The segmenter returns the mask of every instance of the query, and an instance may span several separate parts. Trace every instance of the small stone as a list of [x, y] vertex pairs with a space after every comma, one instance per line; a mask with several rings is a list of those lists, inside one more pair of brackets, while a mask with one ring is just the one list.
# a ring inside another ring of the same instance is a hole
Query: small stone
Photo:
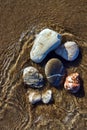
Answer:
[[30, 93], [28, 99], [29, 97], [29, 101], [31, 104], [35, 104], [41, 101], [41, 94], [37, 92], [32, 92]]
[[42, 93], [42, 101], [44, 104], [48, 104], [52, 99], [52, 91], [50, 90], [48, 90], [44, 93]]
[[30, 55], [31, 60], [37, 63], [43, 62], [41, 61], [46, 57], [49, 52], [55, 49], [60, 45], [61, 41], [61, 35], [54, 31], [50, 29], [47, 28], [43, 30], [36, 36], [35, 42], [34, 40], [34, 44], [31, 50]]
[[65, 59], [65, 60], [69, 61], [73, 61], [78, 57], [79, 53], [79, 48], [77, 44], [75, 42], [71, 41], [67, 41], [67, 42], [59, 46], [55, 51], [55, 53], [59, 55]]
[[59, 59], [55, 58], [52, 58], [52, 59], [48, 61], [45, 67], [45, 72], [47, 80], [54, 86], [59, 86], [61, 82], [62, 82], [65, 75], [65, 71], [64, 67], [62, 63]]
[[80, 77], [78, 73], [72, 73], [71, 75], [67, 76], [64, 84], [64, 88], [69, 91], [73, 93], [77, 93], [80, 88]]
[[42, 74], [40, 74], [38, 70], [35, 68], [31, 66], [30, 67], [26, 67], [23, 72], [23, 79], [25, 84], [30, 85], [30, 87], [35, 88], [39, 88], [43, 87], [43, 78]]

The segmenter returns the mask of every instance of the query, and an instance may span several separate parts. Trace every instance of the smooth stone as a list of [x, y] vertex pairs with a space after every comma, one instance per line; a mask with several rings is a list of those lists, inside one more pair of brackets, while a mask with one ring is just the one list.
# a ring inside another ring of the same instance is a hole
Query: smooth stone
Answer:
[[54, 31], [50, 29], [47, 28], [43, 30], [37, 35], [32, 48], [30, 52], [30, 56], [31, 60], [37, 63], [43, 62], [42, 61], [47, 55], [50, 51], [54, 50], [60, 45], [61, 41], [61, 35]]
[[63, 80], [65, 75], [65, 71], [64, 67], [62, 63], [59, 59], [55, 58], [52, 58], [52, 59], [48, 61], [45, 67], [45, 72], [47, 80], [54, 86], [59, 86], [60, 84]]
[[32, 104], [35, 104], [41, 101], [42, 98], [40, 93], [36, 92], [31, 92], [28, 97], [29, 98], [29, 102]]
[[52, 99], [52, 91], [50, 90], [45, 91], [47, 92], [42, 93], [42, 101], [44, 104], [48, 104]]
[[42, 74], [40, 74], [38, 70], [35, 68], [31, 66], [30, 67], [26, 67], [23, 72], [23, 77], [24, 83], [28, 85], [33, 88], [39, 88], [43, 87], [43, 78]]
[[70, 74], [69, 76], [67, 76], [64, 84], [64, 88], [69, 91], [73, 93], [77, 93], [79, 91], [80, 87], [80, 77], [78, 73], [74, 73]]
[[79, 53], [79, 48], [77, 44], [75, 42], [71, 41], [67, 41], [67, 42], [59, 46], [55, 51], [55, 53], [59, 55], [65, 59], [65, 60], [69, 61], [73, 61], [78, 57]]

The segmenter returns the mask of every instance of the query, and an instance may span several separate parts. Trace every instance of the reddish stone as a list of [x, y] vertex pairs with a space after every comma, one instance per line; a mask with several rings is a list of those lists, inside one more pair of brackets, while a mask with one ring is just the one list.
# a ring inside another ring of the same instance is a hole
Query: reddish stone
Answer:
[[79, 92], [78, 91], [80, 88], [80, 77], [78, 73], [73, 73], [71, 74], [68, 76], [67, 76], [64, 84], [64, 88], [67, 90], [71, 91], [73, 93]]

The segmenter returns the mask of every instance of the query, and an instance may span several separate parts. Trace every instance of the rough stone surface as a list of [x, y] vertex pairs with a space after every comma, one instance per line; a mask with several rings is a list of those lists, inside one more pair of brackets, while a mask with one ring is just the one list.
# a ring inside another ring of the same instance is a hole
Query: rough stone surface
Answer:
[[29, 102], [32, 104], [33, 104], [37, 103], [41, 101], [41, 94], [37, 92], [31, 92], [28, 97], [29, 98]]
[[31, 50], [30, 55], [31, 60], [37, 63], [39, 63], [46, 57], [49, 52], [55, 49], [60, 45], [61, 41], [61, 35], [54, 31], [47, 28], [43, 30], [36, 36], [35, 42], [34, 40], [34, 44]]
[[67, 41], [67, 42], [59, 46], [55, 51], [55, 53], [59, 55], [64, 58], [64, 59], [69, 61], [73, 61], [77, 58], [79, 54], [79, 50], [78, 46], [75, 42], [69, 41]]
[[52, 91], [50, 90], [48, 90], [44, 93], [42, 93], [42, 101], [44, 104], [48, 104], [52, 99]]
[[64, 84], [64, 88], [67, 90], [72, 92], [73, 93], [79, 92], [78, 91], [80, 88], [80, 81], [79, 74], [77, 73], [72, 73], [71, 75], [67, 76]]
[[59, 86], [62, 81], [63, 77], [64, 77], [65, 71], [64, 67], [62, 63], [59, 59], [55, 58], [52, 58], [52, 59], [48, 61], [45, 67], [45, 72], [47, 79], [51, 84], [55, 86]]
[[31, 67], [26, 67], [23, 72], [23, 77], [24, 83], [28, 85], [33, 88], [39, 88], [43, 87], [43, 78], [42, 74], [40, 74], [38, 70], [36, 68], [29, 66]]

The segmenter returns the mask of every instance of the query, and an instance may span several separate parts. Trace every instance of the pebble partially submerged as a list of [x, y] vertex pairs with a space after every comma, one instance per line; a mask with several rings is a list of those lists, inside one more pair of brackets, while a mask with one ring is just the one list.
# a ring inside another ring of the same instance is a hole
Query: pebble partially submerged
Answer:
[[80, 88], [80, 77], [78, 73], [72, 73], [71, 75], [67, 76], [64, 84], [64, 88], [69, 91], [73, 93], [79, 92], [78, 91]]
[[52, 91], [50, 90], [45, 91], [47, 92], [42, 93], [42, 101], [44, 104], [48, 104], [52, 99]]
[[45, 67], [45, 72], [47, 80], [53, 85], [55, 86], [59, 86], [60, 84], [63, 80], [64, 74], [65, 76], [65, 71], [64, 67], [62, 63], [59, 59], [55, 58], [52, 58], [52, 59], [48, 61]]
[[59, 46], [55, 51], [55, 53], [59, 55], [65, 59], [65, 60], [69, 61], [73, 61], [77, 58], [79, 54], [79, 50], [78, 46], [75, 42], [71, 41], [67, 41], [67, 42]]
[[39, 63], [46, 57], [49, 52], [55, 49], [60, 45], [61, 41], [61, 35], [54, 31], [50, 29], [47, 28], [43, 30], [36, 36], [35, 42], [34, 40], [34, 44], [31, 50], [30, 55], [31, 60], [37, 63]]
[[37, 92], [31, 92], [28, 97], [29, 98], [29, 102], [32, 104], [35, 104], [41, 101], [41, 94]]
[[28, 85], [33, 88], [39, 88], [43, 87], [43, 78], [42, 74], [40, 74], [38, 70], [35, 68], [31, 66], [30, 67], [26, 67], [23, 72], [23, 77], [24, 83]]

